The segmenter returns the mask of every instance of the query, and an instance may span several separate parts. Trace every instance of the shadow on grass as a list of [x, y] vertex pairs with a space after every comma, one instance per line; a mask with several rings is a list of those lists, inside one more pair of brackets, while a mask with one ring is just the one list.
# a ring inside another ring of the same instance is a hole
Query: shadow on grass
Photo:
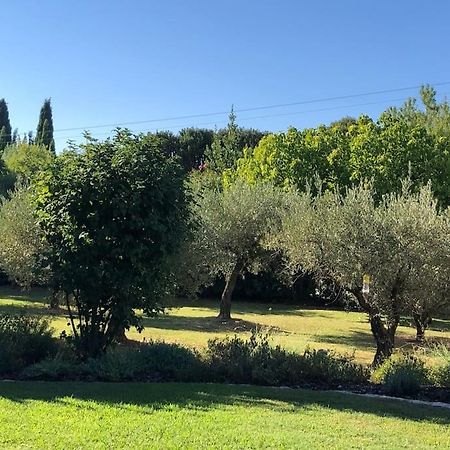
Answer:
[[[321, 407], [342, 411], [355, 411], [383, 417], [396, 417], [409, 420], [445, 424], [450, 424], [450, 411], [437, 408], [410, 405], [404, 402], [391, 400], [367, 398], [331, 392], [324, 392], [296, 389], [282, 389], [252, 386], [240, 386], [213, 384], [167, 383], [93, 383], [43, 382], [0, 382], [0, 396], [16, 402], [32, 400], [69, 404], [76, 400], [91, 401], [121, 409], [133, 409], [137, 406], [150, 414], [155, 410], [170, 409], [175, 405], [185, 409], [210, 410], [228, 405], [260, 407], [266, 409], [290, 412], [297, 410]], [[95, 404], [90, 403], [85, 405], [77, 403], [76, 408], [96, 408]]]
[[221, 321], [215, 317], [199, 317], [183, 316], [168, 315], [152, 318], [143, 318], [143, 324], [145, 328], [152, 328], [170, 330], [194, 331], [210, 333], [225, 332], [233, 332], [238, 333], [243, 332], [247, 332], [258, 329], [267, 328], [263, 325], [253, 322], [239, 319], [235, 319], [228, 321]]
[[49, 289], [45, 288], [33, 288], [28, 291], [21, 290], [20, 288], [9, 286], [0, 286], [0, 299], [7, 299], [19, 301], [30, 302], [39, 302], [45, 305], [50, 294]]
[[373, 338], [369, 331], [368, 332], [358, 331], [350, 331], [351, 334], [347, 335], [315, 335], [313, 339], [317, 342], [332, 344], [336, 344], [348, 346], [350, 350], [354, 348], [364, 350], [374, 350], [375, 344]]
[[23, 306], [4, 304], [0, 304], [0, 314], [19, 315], [29, 315], [59, 317], [66, 317], [66, 311], [62, 309], [50, 309], [49, 307], [43, 306], [41, 307], [37, 306], [23, 305]]
[[[432, 318], [432, 322], [428, 328], [428, 330], [432, 331], [445, 332], [450, 332], [450, 320]], [[401, 326], [407, 327], [415, 329], [415, 325], [413, 319], [408, 317], [402, 317], [399, 324]]]

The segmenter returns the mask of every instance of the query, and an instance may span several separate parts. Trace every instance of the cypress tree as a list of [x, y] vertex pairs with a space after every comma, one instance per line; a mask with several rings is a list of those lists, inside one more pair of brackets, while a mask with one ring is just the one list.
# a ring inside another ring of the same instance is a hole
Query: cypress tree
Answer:
[[35, 140], [36, 144], [41, 145], [48, 147], [51, 151], [55, 152], [55, 145], [53, 135], [54, 130], [53, 123], [51, 103], [50, 99], [46, 99], [41, 109], [36, 134], [36, 138]]
[[0, 99], [0, 151], [2, 151], [5, 147], [11, 143], [12, 137], [12, 131], [9, 116], [8, 108], [5, 99]]

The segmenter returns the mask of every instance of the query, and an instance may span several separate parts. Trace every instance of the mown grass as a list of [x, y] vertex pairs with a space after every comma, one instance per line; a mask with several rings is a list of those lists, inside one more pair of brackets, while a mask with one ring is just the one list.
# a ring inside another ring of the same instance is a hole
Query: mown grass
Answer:
[[[250, 330], [256, 327], [270, 331], [274, 344], [279, 344], [289, 350], [303, 351], [307, 345], [313, 348], [328, 348], [343, 353], [354, 353], [356, 360], [365, 363], [372, 362], [374, 351], [374, 344], [366, 314], [357, 312], [350, 312], [325, 309], [301, 308], [290, 305], [272, 305], [260, 303], [234, 302], [233, 311], [234, 322], [224, 324], [217, 321], [217, 301], [209, 300], [202, 300], [194, 303], [188, 301], [178, 302], [162, 316], [144, 319], [145, 329], [141, 334], [132, 329], [128, 334], [129, 338], [137, 340], [165, 340], [199, 348], [204, 347], [210, 338], [238, 334], [244, 336], [250, 335]], [[45, 289], [35, 289], [28, 294], [14, 289], [2, 287], [0, 291], [0, 313], [27, 313], [48, 315], [58, 335], [63, 329], [68, 330], [67, 317], [64, 307], [55, 312], [49, 309], [44, 300], [48, 293]], [[450, 345], [450, 320], [435, 319], [431, 327], [427, 332], [427, 338], [431, 341], [438, 341]], [[410, 326], [409, 319], [403, 318], [397, 334], [397, 347], [412, 347], [414, 343], [415, 328]]]
[[379, 448], [385, 449], [408, 448], [450, 448], [450, 410], [418, 406], [398, 401], [374, 399], [336, 393], [285, 389], [207, 384], [69, 383], [0, 382], [0, 448], [100, 449], [121, 448], [145, 449], [180, 448], [194, 449], [205, 448], [227, 449], [232, 448]]

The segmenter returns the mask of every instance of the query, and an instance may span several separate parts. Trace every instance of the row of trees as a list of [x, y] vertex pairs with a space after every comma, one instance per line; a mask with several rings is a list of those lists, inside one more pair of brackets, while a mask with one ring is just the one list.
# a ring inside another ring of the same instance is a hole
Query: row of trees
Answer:
[[30, 132], [21, 139], [17, 127], [13, 132], [10, 120], [8, 107], [4, 98], [0, 100], [0, 152], [4, 150], [7, 146], [23, 141], [22, 142], [34, 143], [37, 145], [47, 147], [53, 152], [55, 152], [53, 117], [52, 112], [51, 101], [50, 99], [46, 99], [41, 109], [35, 137]]
[[[65, 301], [72, 329], [72, 339], [82, 357], [97, 355], [122, 336], [129, 326], [142, 327], [135, 308], [154, 315], [162, 308], [165, 294], [175, 287], [184, 292], [194, 292], [222, 276], [225, 280], [219, 315], [220, 320], [230, 320], [232, 294], [238, 277], [268, 269], [283, 280], [291, 280], [306, 272], [315, 278], [318, 288], [338, 289], [368, 314], [377, 347], [376, 365], [393, 351], [395, 333], [401, 314], [413, 314], [423, 334], [430, 317], [449, 301], [450, 235], [448, 201], [443, 195], [450, 187], [439, 171], [430, 171], [431, 184], [416, 176], [409, 157], [417, 139], [428, 148], [423, 154], [423, 167], [435, 166], [437, 159], [445, 170], [449, 150], [445, 122], [438, 119], [449, 112], [441, 106], [431, 114], [406, 108], [387, 112], [378, 123], [363, 118], [304, 132], [294, 144], [272, 145], [273, 155], [259, 166], [258, 153], [268, 141], [286, 140], [283, 134], [265, 136], [253, 152], [245, 149], [243, 130], [236, 126], [234, 113], [226, 130], [213, 134], [211, 144], [202, 149], [206, 164], [188, 174], [180, 159], [181, 132], [171, 144], [172, 133], [133, 134], [123, 129], [102, 143], [88, 137], [86, 144], [56, 156], [49, 147], [21, 142], [7, 148], [2, 159], [19, 182], [0, 207], [0, 265], [11, 279], [24, 286], [47, 282]], [[329, 167], [334, 167], [327, 151], [333, 146], [337, 153], [348, 155], [340, 160], [345, 174], [352, 173], [361, 154], [378, 155], [377, 164], [384, 164], [378, 178], [369, 171], [366, 176], [331, 176]], [[303, 174], [299, 171], [317, 152], [322, 156]], [[371, 276], [370, 293], [362, 293], [362, 276]], [[254, 178], [248, 175], [251, 167], [263, 167]], [[203, 142], [192, 128], [193, 142]], [[334, 134], [340, 138], [325, 145]], [[383, 148], [396, 149], [390, 156]], [[398, 171], [386, 169], [398, 163]], [[319, 150], [326, 148], [325, 160]]]
[[[293, 280], [303, 272], [312, 273], [319, 287], [338, 290], [368, 315], [377, 348], [374, 363], [378, 364], [392, 353], [396, 331], [402, 314], [413, 316], [416, 322], [418, 339], [422, 339], [432, 316], [450, 305], [450, 209], [439, 209], [429, 183], [415, 191], [409, 180], [404, 181], [399, 193], [386, 194], [379, 200], [371, 184], [348, 188], [342, 193], [337, 189], [312, 194], [313, 190], [284, 190], [269, 183], [248, 184], [239, 180], [223, 190], [205, 189], [197, 193], [193, 208], [196, 226], [193, 234], [186, 243], [183, 255], [184, 266], [180, 267], [182, 284], [193, 291], [222, 275], [226, 281], [221, 300], [219, 319], [230, 319], [232, 294], [237, 278], [248, 272], [260, 271], [273, 260], [279, 258], [278, 276]], [[371, 278], [370, 293], [363, 294], [363, 278], [366, 274]]]
[[420, 186], [431, 180], [433, 190], [442, 205], [448, 206], [450, 199], [450, 109], [447, 102], [437, 103], [434, 88], [425, 87], [420, 91], [424, 109], [419, 109], [414, 100], [408, 100], [402, 108], [389, 108], [377, 121], [363, 115], [357, 119], [345, 118], [328, 126], [301, 130], [290, 128], [287, 132], [266, 135], [254, 149], [246, 149], [237, 164], [237, 170], [230, 170], [225, 175], [226, 180], [233, 180], [236, 176], [250, 183], [258, 181], [269, 181], [281, 186], [293, 186], [302, 191], [312, 178], [317, 175], [322, 181], [322, 189], [332, 189], [339, 185], [341, 190], [368, 179], [373, 180], [374, 190], [379, 199], [385, 193], [398, 192], [401, 188], [401, 180], [409, 177], [414, 186]]

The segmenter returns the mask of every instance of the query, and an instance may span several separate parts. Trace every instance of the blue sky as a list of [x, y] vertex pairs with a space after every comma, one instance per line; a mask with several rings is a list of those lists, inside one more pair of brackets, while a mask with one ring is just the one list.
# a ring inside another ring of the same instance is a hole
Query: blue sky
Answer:
[[[52, 98], [57, 149], [61, 151], [67, 138], [80, 139], [81, 131], [65, 129], [228, 111], [233, 103], [237, 109], [297, 102], [450, 81], [450, 2], [446, 0], [420, 1], [416, 0], [364, 1], [353, 0], [327, 1], [260, 0], [256, 1], [169, 0], [159, 1], [129, 0], [25, 1], [17, 0], [2, 3], [0, 95], [8, 101], [12, 126], [23, 132], [35, 129], [40, 108], [45, 97]], [[238, 124], [269, 130], [283, 130], [291, 125], [302, 128], [330, 122], [343, 116], [367, 113], [375, 117], [384, 109], [418, 92], [410, 90], [382, 94], [238, 113]], [[134, 131], [169, 129], [175, 131], [183, 126], [221, 127], [227, 122], [227, 114], [128, 125]], [[106, 138], [113, 127], [91, 128], [95, 137]], [[450, 84], [437, 87], [440, 96], [450, 93]]]

